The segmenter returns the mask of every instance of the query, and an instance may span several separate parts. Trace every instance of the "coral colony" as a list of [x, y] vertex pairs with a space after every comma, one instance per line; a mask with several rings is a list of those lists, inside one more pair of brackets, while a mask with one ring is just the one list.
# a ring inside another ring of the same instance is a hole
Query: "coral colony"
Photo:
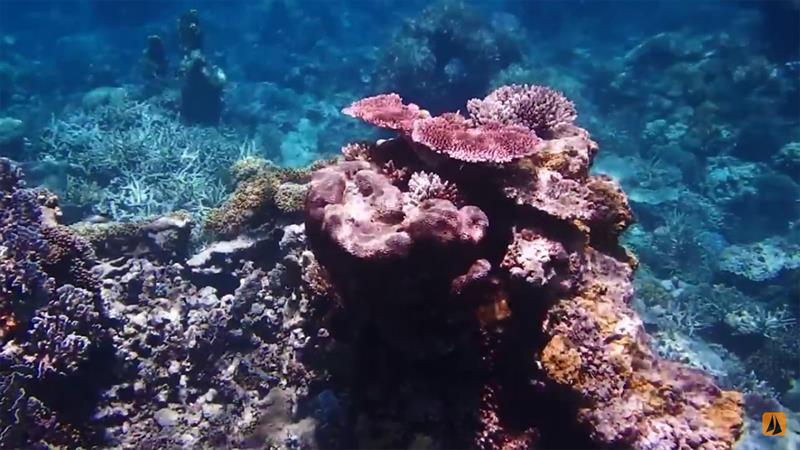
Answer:
[[[498, 2], [497, 12], [455, 1], [399, 2], [391, 19], [383, 3], [276, 1], [207, 4], [208, 11], [182, 11], [174, 4], [142, 10], [123, 2], [82, 2], [103, 29], [60, 35], [53, 51], [10, 22], [0, 39], [0, 449], [483, 449], [778, 450], [800, 443], [800, 351], [798, 275], [800, 268], [800, 133], [800, 84], [790, 44], [756, 33], [774, 22], [777, 2], [690, 5], [692, 18], [716, 13], [725, 30], [687, 21], [676, 2], [661, 11], [687, 28], [652, 27], [651, 7], [590, 44], [584, 35], [612, 20], [592, 5], [564, 8], [565, 2]], [[21, 24], [72, 17], [60, 1], [26, 14], [21, 2], [0, 2], [0, 14], [17, 13]], [[786, 413], [785, 438], [760, 435], [764, 412]], [[380, 21], [387, 33], [363, 33]], [[125, 47], [135, 29], [135, 48]]]

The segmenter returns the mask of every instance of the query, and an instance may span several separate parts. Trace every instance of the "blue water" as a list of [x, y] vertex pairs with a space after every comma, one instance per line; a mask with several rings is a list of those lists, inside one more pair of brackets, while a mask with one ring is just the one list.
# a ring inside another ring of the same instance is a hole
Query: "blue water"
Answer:
[[[344, 144], [386, 136], [339, 113], [352, 100], [391, 91], [436, 113], [465, 110], [465, 102], [509, 83], [550, 85], [575, 102], [580, 126], [588, 129], [601, 148], [593, 170], [617, 178], [629, 197], [638, 223], [624, 235], [625, 244], [640, 259], [635, 304], [661, 355], [709, 371], [723, 387], [768, 397], [792, 411], [800, 412], [800, 67], [800, 6], [794, 1], [489, 1], [471, 2], [302, 0], [240, 1], [0, 1], [0, 156], [15, 160], [26, 172], [28, 186], [46, 188], [58, 195], [65, 225], [85, 220], [134, 221], [183, 209], [202, 222], [235, 188], [229, 166], [244, 158], [264, 158], [279, 166], [297, 168], [337, 155]], [[343, 421], [343, 402], [327, 389], [314, 400], [317, 415]], [[201, 39], [180, 35], [180, 16], [187, 25], [196, 19]], [[146, 52], [148, 36], [157, 36], [157, 51]]]

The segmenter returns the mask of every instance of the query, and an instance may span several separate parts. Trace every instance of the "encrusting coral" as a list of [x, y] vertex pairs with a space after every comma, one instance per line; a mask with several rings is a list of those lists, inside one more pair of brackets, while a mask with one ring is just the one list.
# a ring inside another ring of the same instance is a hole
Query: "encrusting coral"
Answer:
[[306, 189], [303, 185], [310, 180], [310, 169], [297, 169], [279, 168], [257, 158], [248, 158], [240, 162], [234, 164], [231, 171], [238, 184], [235, 191], [221, 206], [210, 211], [205, 223], [206, 229], [220, 236], [231, 237], [249, 229], [253, 229], [270, 220], [276, 210], [286, 212], [298, 212], [305, 199]]
[[306, 184], [302, 184], [291, 182], [286, 182], [279, 185], [274, 198], [275, 204], [278, 209], [285, 213], [297, 213], [304, 210], [305, 200], [309, 186]]
[[98, 256], [105, 257], [111, 255], [124, 255], [132, 257], [146, 257], [153, 260], [164, 261], [177, 261], [186, 258], [185, 250], [188, 246], [191, 232], [192, 219], [191, 215], [185, 212], [179, 211], [168, 215], [132, 222], [106, 222], [102, 223], [80, 222], [69, 226], [70, 230], [89, 242]]

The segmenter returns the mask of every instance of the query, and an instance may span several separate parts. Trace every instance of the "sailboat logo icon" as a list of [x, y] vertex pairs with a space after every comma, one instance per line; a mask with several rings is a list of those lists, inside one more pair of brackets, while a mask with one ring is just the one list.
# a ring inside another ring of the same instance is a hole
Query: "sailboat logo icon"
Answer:
[[767, 412], [762, 415], [762, 433], [766, 436], [785, 436], [786, 430], [786, 417], [784, 413], [780, 412]]

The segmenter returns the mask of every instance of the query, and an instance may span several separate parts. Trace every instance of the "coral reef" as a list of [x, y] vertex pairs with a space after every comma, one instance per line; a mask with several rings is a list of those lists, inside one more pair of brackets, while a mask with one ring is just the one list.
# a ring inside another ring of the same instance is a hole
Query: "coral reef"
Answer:
[[89, 242], [98, 256], [103, 257], [108, 257], [112, 255], [129, 257], [146, 258], [150, 260], [165, 262], [184, 260], [187, 256], [192, 225], [192, 219], [190, 215], [180, 212], [167, 215], [138, 221], [126, 222], [103, 222], [99, 223], [81, 222], [69, 226], [73, 232]]
[[729, 448], [741, 432], [741, 396], [737, 392], [721, 392], [706, 375], [659, 359], [649, 348], [641, 323], [628, 306], [631, 294], [631, 268], [600, 253], [589, 254], [580, 294], [568, 300], [563, 300], [548, 312], [545, 330], [552, 337], [542, 353], [542, 363], [546, 372], [558, 382], [570, 386], [590, 402], [590, 406], [580, 410], [580, 418], [592, 425], [594, 438], [603, 443], [615, 445], [625, 442], [633, 448], [642, 448], [684, 446], [691, 448]]
[[[574, 79], [554, 84], [584, 105], [589, 104], [598, 109], [583, 116], [599, 141], [613, 143], [615, 154], [601, 153], [594, 170], [615, 177], [627, 193], [639, 223], [623, 238], [645, 267], [638, 275], [642, 283], [664, 284], [670, 296], [643, 291], [639, 312], [654, 319], [650, 325], [660, 330], [659, 336], [689, 335], [691, 341], [714, 349], [704, 354], [708, 362], [721, 355], [739, 360], [743, 372], [751, 374], [753, 392], [779, 398], [797, 369], [783, 369], [776, 359], [792, 360], [770, 336], [778, 336], [793, 328], [799, 312], [796, 305], [796, 262], [798, 202], [798, 184], [792, 168], [798, 115], [797, 105], [785, 101], [800, 90], [794, 71], [767, 57], [765, 47], [752, 39], [754, 23], [740, 17], [740, 27], [723, 31], [684, 30], [652, 33], [627, 47], [619, 45], [619, 56], [604, 62], [602, 70], [588, 69], [597, 62], [596, 54], [576, 54], [572, 62]], [[561, 74], [548, 69], [548, 62], [532, 58], [507, 75], [523, 77], [518, 82], [543, 82]], [[739, 378], [739, 368], [724, 367], [718, 371], [717, 379]]]
[[[396, 371], [408, 364], [428, 364], [434, 360], [451, 360], [446, 376], [461, 380], [464, 400], [476, 406], [476, 425], [433, 439], [437, 446], [474, 446], [480, 448], [601, 445], [634, 448], [730, 448], [741, 432], [741, 395], [718, 389], [709, 376], [662, 359], [651, 348], [642, 323], [630, 306], [636, 261], [619, 246], [617, 238], [633, 221], [624, 193], [608, 178], [587, 175], [597, 147], [585, 131], [565, 122], [554, 135], [514, 161], [500, 157], [465, 165], [459, 155], [435, 158], [436, 150], [425, 146], [399, 125], [400, 138], [368, 147], [346, 146], [348, 160], [315, 172], [307, 200], [306, 227], [313, 250], [332, 277], [349, 320], [348, 329], [331, 329], [334, 340], [348, 339], [355, 327], [372, 336], [369, 345], [353, 341], [354, 351], [389, 353]], [[448, 199], [425, 200], [419, 208], [434, 205], [449, 213], [432, 220], [418, 220], [419, 209], [409, 200], [419, 188], [419, 176], [408, 182], [387, 176], [387, 157], [395, 170], [404, 165], [409, 173], [434, 169], [441, 182], [455, 187], [466, 205], [458, 212]], [[561, 419], [584, 424], [588, 433], [575, 431], [568, 439], [557, 435], [526, 404], [548, 411], [548, 401], [558, 401]], [[404, 378], [411, 392], [437, 388], [429, 380]], [[353, 385], [349, 394], [369, 405], [368, 393]], [[383, 445], [399, 447], [411, 444], [401, 434]], [[456, 415], [442, 420], [458, 422], [466, 412], [458, 408]], [[399, 417], [414, 436], [417, 424]], [[563, 389], [557, 400], [546, 393]], [[391, 292], [384, 287], [390, 284], [404, 287]], [[382, 413], [362, 411], [377, 420]], [[492, 146], [486, 139], [476, 152]], [[458, 216], [470, 208], [467, 222]], [[370, 122], [376, 116], [354, 115]], [[436, 119], [414, 119], [415, 130], [420, 122]], [[392, 101], [392, 111], [404, 110]], [[556, 184], [541, 184], [540, 178]]]
[[[180, 276], [180, 266], [157, 266], [145, 260], [132, 259], [116, 269], [125, 276], [108, 277], [103, 292], [104, 300], [111, 305], [110, 312], [122, 322], [116, 340], [118, 372], [123, 375], [123, 381], [104, 393], [95, 419], [106, 425], [107, 438], [116, 445], [171, 446], [288, 446], [292, 439], [308, 440], [313, 433], [293, 431], [292, 409], [286, 402], [296, 403], [307, 394], [309, 374], [299, 359], [304, 347], [312, 345], [303, 331], [305, 319], [313, 313], [309, 297], [299, 291], [284, 291], [279, 287], [283, 265], [268, 272], [245, 266], [240, 273], [241, 283], [233, 294], [218, 295], [212, 287], [198, 288]], [[284, 425], [272, 418], [277, 414], [284, 418]], [[313, 430], [314, 423], [307, 423], [304, 428]], [[277, 403], [276, 395], [285, 400]]]
[[[301, 355], [314, 349], [323, 335], [310, 320], [334, 304], [322, 301], [329, 292], [313, 255], [306, 250], [302, 225], [275, 229], [283, 238], [274, 245], [281, 250], [274, 258], [256, 254], [230, 274], [238, 282], [235, 289], [223, 295], [210, 286], [196, 287], [183, 267], [188, 253], [188, 220], [178, 215], [132, 224], [82, 224], [68, 228], [53, 222], [51, 197], [21, 187], [19, 171], [6, 159], [0, 159], [3, 190], [0, 200], [0, 308], [2, 315], [0, 374], [4, 411], [0, 418], [0, 442], [9, 449], [48, 446], [81, 447], [110, 446], [133, 448], [185, 445], [290, 446], [295, 442], [317, 447], [326, 434], [315, 431], [320, 419], [307, 412], [295, 421], [302, 401], [313, 407], [318, 391], [311, 392], [311, 382], [321, 376], [304, 365]], [[78, 274], [93, 278], [83, 289], [65, 282], [78, 280]], [[96, 260], [91, 246], [98, 248], [101, 259]], [[73, 229], [88, 237], [88, 241], [73, 233]]]

